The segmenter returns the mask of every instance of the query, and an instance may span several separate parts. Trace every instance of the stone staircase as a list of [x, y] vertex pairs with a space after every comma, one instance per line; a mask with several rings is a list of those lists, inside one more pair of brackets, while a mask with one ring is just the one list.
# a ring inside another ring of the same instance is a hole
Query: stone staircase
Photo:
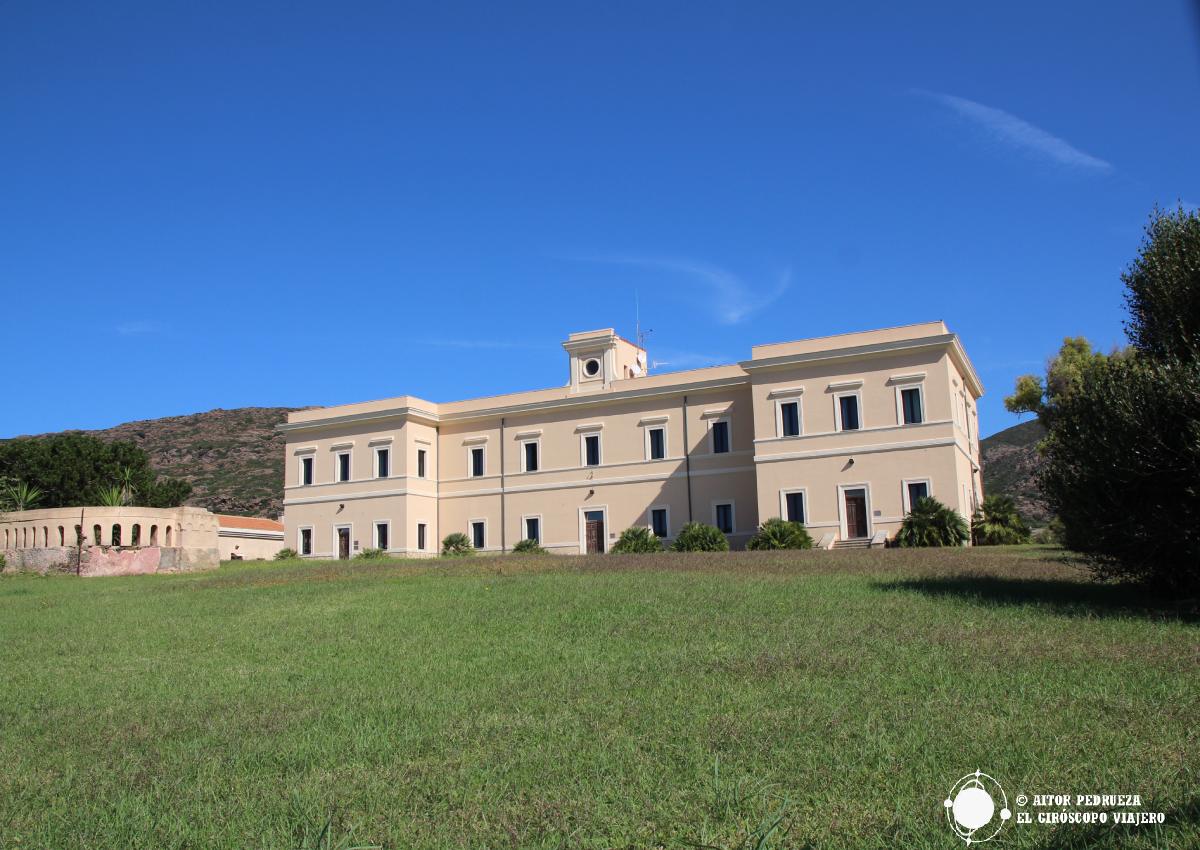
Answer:
[[837, 550], [866, 549], [871, 548], [872, 542], [870, 538], [855, 538], [857, 539], [837, 540], [833, 543], [832, 549]]

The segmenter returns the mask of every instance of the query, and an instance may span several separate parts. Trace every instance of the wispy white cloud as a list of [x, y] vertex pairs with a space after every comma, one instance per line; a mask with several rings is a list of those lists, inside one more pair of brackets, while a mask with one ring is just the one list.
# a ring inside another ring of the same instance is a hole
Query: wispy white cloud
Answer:
[[760, 290], [753, 287], [740, 277], [724, 269], [705, 263], [685, 259], [617, 256], [587, 258], [594, 262], [631, 266], [663, 271], [687, 278], [705, 288], [709, 297], [706, 302], [713, 311], [716, 319], [725, 324], [738, 324], [754, 313], [768, 306], [784, 294], [791, 284], [791, 270], [785, 268], [774, 285]]
[[915, 89], [912, 93], [932, 100], [981, 127], [998, 140], [1014, 147], [1065, 167], [1097, 173], [1107, 173], [1113, 170], [1111, 163], [1082, 151], [1064, 140], [1006, 111], [964, 98], [944, 93]]
[[691, 351], [678, 350], [667, 348], [654, 350], [652, 345], [652, 372], [675, 371], [702, 368], [717, 365], [732, 363], [736, 359], [720, 355]]
[[160, 324], [155, 322], [143, 321], [132, 321], [119, 324], [115, 329], [118, 334], [124, 336], [129, 336], [148, 335], [161, 333], [166, 329]]

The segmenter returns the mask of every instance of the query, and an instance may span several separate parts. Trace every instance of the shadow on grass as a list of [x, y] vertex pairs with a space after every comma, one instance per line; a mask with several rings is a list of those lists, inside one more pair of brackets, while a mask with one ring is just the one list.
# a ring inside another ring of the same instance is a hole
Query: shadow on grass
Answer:
[[1200, 622], [1200, 604], [1195, 598], [1182, 600], [1159, 597], [1133, 586], [1051, 579], [1013, 578], [984, 575], [900, 579], [874, 582], [874, 588], [889, 591], [908, 591], [935, 597], [954, 598], [991, 605], [1036, 606], [1050, 609], [1054, 613], [1066, 616], [1087, 617], [1143, 617], [1149, 619], [1180, 621], [1193, 624]]
[[1068, 825], [1056, 828], [1040, 843], [1034, 844], [1034, 850], [1120, 850], [1141, 848], [1196, 847], [1200, 836], [1200, 796], [1195, 796], [1175, 807], [1161, 808], [1150, 801], [1141, 808], [1127, 811], [1162, 811], [1166, 817], [1163, 825], [1129, 825], [1115, 824], [1110, 821], [1106, 824]]

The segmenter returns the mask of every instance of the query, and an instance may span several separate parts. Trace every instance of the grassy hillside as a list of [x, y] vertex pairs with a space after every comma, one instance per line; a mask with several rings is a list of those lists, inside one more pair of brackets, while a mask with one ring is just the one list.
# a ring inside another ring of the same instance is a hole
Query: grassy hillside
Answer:
[[1037, 487], [1035, 477], [1041, 460], [1035, 446], [1045, 435], [1045, 429], [1038, 420], [1034, 419], [1004, 430], [982, 440], [980, 445], [985, 495], [1003, 494], [1013, 497], [1023, 517], [1034, 527], [1048, 523], [1052, 516]]
[[156, 472], [190, 481], [195, 489], [188, 503], [218, 512], [274, 518], [282, 512], [284, 440], [274, 427], [285, 421], [290, 408], [263, 408], [251, 407], [229, 410], [218, 409], [202, 413], [126, 423], [113, 428], [89, 432], [102, 439], [133, 442], [147, 452]]
[[1014, 808], [1016, 793], [1142, 793], [1147, 811], [1167, 811], [1166, 825], [1080, 827], [1010, 824], [1001, 847], [1200, 847], [1196, 760], [1200, 633], [1184, 612], [1148, 607], [1125, 589], [1093, 586], [1049, 551], [973, 549], [473, 559], [463, 562], [303, 563], [225, 566], [213, 573], [104, 579], [0, 576], [0, 819], [4, 847], [109, 848], [576, 848], [948, 848], [962, 845], [948, 827], [941, 800], [957, 778], [980, 767], [1005, 784]]

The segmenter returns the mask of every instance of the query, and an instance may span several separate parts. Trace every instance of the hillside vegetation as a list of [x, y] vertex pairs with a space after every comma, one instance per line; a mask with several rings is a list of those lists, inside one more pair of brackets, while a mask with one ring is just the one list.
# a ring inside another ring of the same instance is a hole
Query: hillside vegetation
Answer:
[[105, 440], [132, 442], [148, 453], [152, 468], [160, 474], [189, 481], [194, 488], [186, 504], [207, 508], [214, 512], [274, 518], [282, 513], [284, 439], [275, 429], [292, 409], [248, 407], [230, 410], [218, 409], [202, 413], [131, 422], [107, 429], [85, 432]]
[[1041, 461], [1036, 445], [1045, 437], [1046, 431], [1037, 418], [1008, 428], [982, 440], [980, 446], [985, 495], [1006, 495], [1012, 497], [1023, 519], [1032, 526], [1042, 526], [1049, 522], [1052, 515], [1037, 486], [1036, 477]]

